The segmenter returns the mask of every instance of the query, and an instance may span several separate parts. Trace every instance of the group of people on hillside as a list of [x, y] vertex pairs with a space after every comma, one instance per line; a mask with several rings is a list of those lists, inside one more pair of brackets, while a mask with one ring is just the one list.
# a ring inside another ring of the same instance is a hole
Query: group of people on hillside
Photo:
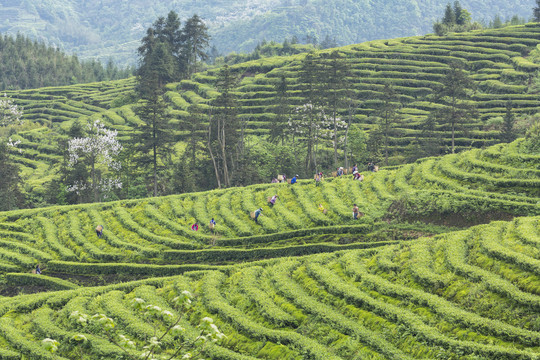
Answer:
[[[353, 180], [363, 181], [365, 176], [358, 171], [358, 165], [355, 164], [349, 171], [353, 176]], [[317, 172], [314, 176], [316, 186], [319, 186], [324, 179], [323, 172]], [[335, 172], [331, 173], [335, 177], [342, 177], [345, 173], [345, 169], [342, 167], [338, 167]], [[271, 183], [277, 183], [286, 182], [286, 175], [278, 175], [278, 177], [271, 180]], [[374, 172], [378, 171], [378, 167], [373, 162], [369, 162], [367, 167], [369, 171]], [[291, 184], [297, 183], [298, 175], [296, 175], [288, 181]]]
[[[214, 218], [213, 217], [210, 221], [208, 226], [212, 233], [214, 233], [215, 228], [216, 224], [216, 222]], [[199, 222], [197, 221], [191, 226], [191, 230], [194, 231], [198, 231], [199, 229]]]
[[[353, 179], [362, 181], [365, 177], [358, 172], [358, 168], [356, 164], [352, 167]], [[254, 220], [258, 224], [258, 219], [264, 209], [261, 207], [251, 212], [251, 216]], [[359, 216], [363, 216], [358, 207], [355, 203], [352, 210], [354, 220], [357, 220]], [[314, 178], [317, 186], [319, 186], [324, 177], [322, 172], [318, 172]], [[272, 179], [272, 183], [286, 182], [286, 175], [278, 175], [277, 178]], [[270, 207], [274, 206], [278, 198], [277, 193], [271, 197], [268, 198], [268, 203]], [[216, 225], [216, 221], [213, 217], [210, 221], [208, 227], [214, 235]], [[95, 230], [99, 239], [103, 236], [103, 225], [98, 225]], [[199, 231], [199, 222], [197, 221], [191, 225], [191, 231]], [[377, 167], [371, 162], [368, 165], [368, 171], [378, 171]], [[318, 205], [318, 210], [325, 214], [327, 213], [327, 209], [321, 204]], [[299, 175], [296, 175], [288, 181], [291, 184], [296, 184]], [[344, 172], [343, 167], [339, 167], [337, 170], [337, 176], [342, 176]], [[34, 272], [37, 274], [41, 274], [41, 270], [38, 264]]]
[[292, 184], [296, 183], [299, 176], [297, 175], [296, 175], [292, 178], [288, 180], [287, 179], [285, 174], [281, 174], [283, 175], [279, 175], [271, 180], [271, 183], [287, 183]]

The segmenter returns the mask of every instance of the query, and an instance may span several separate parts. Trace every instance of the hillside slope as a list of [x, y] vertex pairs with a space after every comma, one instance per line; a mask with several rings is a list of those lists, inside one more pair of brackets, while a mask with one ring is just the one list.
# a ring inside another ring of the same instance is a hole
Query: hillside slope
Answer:
[[[193, 309], [181, 322], [185, 338], [192, 341], [201, 330], [196, 326], [203, 317], [210, 317], [227, 338], [203, 347], [203, 356], [214, 359], [357, 359], [431, 359], [435, 358], [486, 359], [537, 359], [540, 354], [540, 329], [538, 311], [540, 307], [539, 240], [539, 217], [525, 217], [509, 222], [498, 222], [461, 231], [387, 247], [268, 261], [216, 270], [107, 286], [0, 299], [0, 357], [13, 360], [22, 354], [30, 358], [51, 359], [39, 343], [46, 337], [61, 342], [55, 359], [78, 358], [81, 350], [91, 359], [120, 357], [123, 350], [112, 344], [113, 336], [94, 326], [84, 327], [75, 320], [86, 315], [102, 314], [114, 320], [116, 330], [141, 346], [151, 337], [164, 332], [172, 323], [164, 317], [149, 317], [136, 310], [135, 301], [167, 311], [176, 319], [180, 312], [173, 299], [186, 289], [196, 295]], [[176, 340], [170, 336], [162, 338], [161, 351], [169, 356], [177, 349]], [[81, 333], [88, 339], [85, 347], [70, 346], [70, 337]]]
[[[71, 0], [50, 0], [35, 2], [20, 0], [10, 0], [0, 3], [0, 32], [22, 33], [55, 45], [82, 58], [101, 58], [104, 62], [110, 57], [124, 64], [135, 64], [137, 47], [146, 30], [158, 16], [164, 16], [171, 10], [177, 11], [181, 19], [186, 19], [196, 13], [207, 22], [214, 43], [222, 53], [250, 51], [263, 39], [280, 41], [295, 36], [302, 41], [307, 36], [316, 37], [321, 41], [327, 36], [335, 38], [338, 44], [343, 45], [384, 38], [419, 35], [431, 32], [432, 23], [442, 16], [446, 2], [427, 0], [410, 0], [397, 2], [388, 0], [368, 1], [341, 0], [332, 2], [317, 0], [229, 1], [205, 1], [203, 6], [200, 2], [180, 1], [154, 1], [150, 4], [146, 1], [121, 1], [109, 0], [93, 1]], [[473, 19], [491, 19], [498, 14], [504, 18], [518, 15], [526, 19], [531, 18], [534, 1], [530, 0], [518, 2], [506, 0], [467, 0], [460, 3], [472, 13]]]
[[[380, 247], [403, 240], [450, 230], [415, 222], [461, 227], [519, 216], [540, 216], [540, 156], [522, 152], [522, 139], [511, 144], [436, 158], [423, 159], [395, 170], [387, 170], [366, 174], [364, 181], [353, 180], [350, 176], [326, 179], [319, 187], [311, 180], [302, 180], [297, 184], [266, 184], [148, 199], [13, 211], [0, 213], [0, 272], [29, 271], [39, 262], [50, 272], [68, 275], [123, 274], [155, 275], [173, 274], [205, 265], [213, 266], [278, 257], [295, 256], [350, 249]], [[257, 225], [250, 217], [250, 212], [262, 206], [264, 210]], [[352, 207], [355, 202], [364, 216], [357, 220], [352, 219]], [[277, 194], [279, 199], [273, 208], [267, 204], [267, 198]], [[97, 237], [94, 228], [102, 224], [105, 229], [103, 238]], [[218, 225], [211, 231], [207, 225], [213, 217]], [[199, 231], [189, 230], [196, 221], [200, 223]], [[320, 203], [326, 210], [326, 214], [317, 209]]]
[[[456, 132], [456, 151], [488, 146], [500, 142], [500, 133], [486, 125], [491, 118], [505, 116], [507, 102], [511, 101], [514, 115], [533, 115], [540, 109], [540, 104], [534, 79], [540, 66], [530, 61], [528, 55], [539, 43], [540, 26], [536, 24], [501, 29], [451, 35], [445, 37], [429, 36], [376, 41], [338, 48], [352, 69], [353, 98], [357, 99], [360, 105], [352, 111], [353, 122], [368, 132], [377, 127], [372, 117], [379, 111], [384, 85], [390, 82], [398, 93], [403, 106], [400, 110], [403, 120], [389, 136], [390, 162], [396, 164], [405, 163], [408, 145], [429, 140], [421, 125], [431, 111], [438, 107], [439, 103], [431, 97], [449, 68], [449, 62], [458, 61], [464, 64], [466, 70], [478, 87], [473, 95], [473, 102], [478, 109], [478, 117]], [[116, 129], [123, 139], [127, 139], [140, 120], [134, 113], [133, 92], [135, 82], [133, 78], [118, 81], [7, 92], [24, 110], [23, 118], [31, 123], [32, 130], [19, 132], [14, 138], [21, 141], [24, 154], [18, 155], [18, 161], [23, 167], [23, 174], [36, 194], [42, 194], [41, 184], [50, 180], [62, 156], [61, 150], [53, 146], [63, 135], [75, 120], [101, 119], [107, 127]], [[273, 57], [235, 65], [230, 68], [241, 80], [235, 92], [240, 102], [239, 117], [245, 120], [246, 134], [266, 136], [276, 115], [277, 99], [275, 85], [283, 74], [289, 85], [289, 110], [302, 104], [302, 84], [299, 78], [300, 64], [305, 55], [284, 57]], [[218, 69], [196, 74], [192, 79], [168, 85], [165, 97], [173, 118], [171, 124], [177, 127], [187, 118], [189, 105], [196, 103], [203, 109], [208, 109], [211, 102], [218, 94], [214, 86]], [[440, 138], [442, 151], [451, 145], [449, 125], [439, 124], [430, 135]], [[339, 109], [340, 114], [347, 118], [351, 113], [348, 109]], [[185, 133], [177, 132], [178, 139], [185, 139]]]

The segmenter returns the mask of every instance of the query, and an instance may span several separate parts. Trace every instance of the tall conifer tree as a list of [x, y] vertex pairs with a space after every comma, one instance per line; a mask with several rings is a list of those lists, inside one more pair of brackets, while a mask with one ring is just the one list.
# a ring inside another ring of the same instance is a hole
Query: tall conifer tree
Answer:
[[468, 101], [470, 97], [469, 92], [473, 89], [474, 85], [472, 80], [463, 69], [461, 64], [455, 62], [450, 64], [450, 68], [446, 75], [442, 80], [442, 86], [435, 94], [435, 99], [443, 103], [444, 107], [436, 111], [436, 117], [439, 123], [445, 124], [449, 126], [451, 130], [451, 152], [455, 153], [455, 133], [458, 128], [475, 115], [475, 111], [474, 107], [470, 105]]
[[535, 22], [540, 22], [540, 0], [536, 0], [536, 4], [537, 6], [533, 8], [533, 17]]
[[196, 14], [187, 20], [182, 31], [182, 58], [184, 62], [188, 77], [190, 76], [198, 70], [198, 64], [200, 61], [204, 61], [208, 59], [208, 55], [206, 51], [208, 47], [210, 38], [207, 27], [199, 16]]

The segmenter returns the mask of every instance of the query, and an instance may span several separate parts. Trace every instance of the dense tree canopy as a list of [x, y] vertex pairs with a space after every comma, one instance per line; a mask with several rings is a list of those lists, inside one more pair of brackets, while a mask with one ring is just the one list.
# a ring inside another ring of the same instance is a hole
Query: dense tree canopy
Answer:
[[101, 62], [92, 60], [88, 61], [81, 61], [74, 55], [68, 55], [54, 47], [47, 46], [41, 42], [33, 41], [29, 38], [21, 35], [14, 37], [5, 35], [0, 37], [0, 90], [11, 89], [23, 89], [91, 82], [119, 79], [128, 77], [132, 73], [132, 69], [120, 69], [110, 61], [104, 66]]

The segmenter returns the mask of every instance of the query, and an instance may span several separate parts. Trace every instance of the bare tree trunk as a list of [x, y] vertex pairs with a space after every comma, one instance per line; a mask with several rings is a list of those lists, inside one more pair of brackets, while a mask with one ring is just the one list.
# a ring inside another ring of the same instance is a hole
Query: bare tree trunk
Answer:
[[451, 120], [452, 134], [452, 140], [451, 153], [454, 154], [455, 152], [455, 133], [456, 117], [456, 113], [457, 101], [455, 97], [453, 97], [452, 100], [452, 116]]
[[227, 162], [226, 144], [225, 131], [225, 121], [219, 121], [222, 123], [221, 126], [221, 131], [220, 129], [221, 134], [220, 138], [221, 138], [220, 142], [222, 155], [223, 163], [223, 176], [226, 187], [230, 187], [230, 180]]
[[94, 198], [94, 202], [98, 202], [97, 187], [96, 183], [95, 168], [95, 160], [93, 157], [92, 162], [92, 186]]
[[455, 152], [455, 125], [453, 121], [452, 124], [452, 136], [451, 153], [454, 154]]
[[334, 109], [333, 113], [334, 133], [334, 167], [337, 167], [338, 163], [337, 143], [337, 118], [336, 109]]
[[348, 154], [347, 156], [348, 148], [347, 150], [348, 140], [348, 134], [350, 127], [352, 119], [352, 104], [349, 104], [349, 114], [347, 126], [345, 131], [344, 142], [344, 158], [345, 168], [349, 169]]
[[388, 166], [388, 157], [389, 159], [388, 147], [389, 125], [389, 121], [390, 121], [388, 113], [387, 113], [385, 117], [385, 166]]
[[153, 147], [153, 165], [154, 169], [153, 171], [154, 187], [153, 194], [155, 198], [157, 195], [157, 150], [155, 144]]
[[311, 112], [308, 124], [308, 132], [307, 136], [308, 138], [307, 147], [306, 162], [305, 166], [307, 174], [308, 173], [310, 172], [313, 160], [313, 109], [312, 107]]
[[293, 131], [292, 142], [292, 147], [294, 155], [295, 160], [295, 164], [298, 164], [298, 155], [296, 150], [295, 135], [296, 130]]
[[221, 189], [221, 183], [218, 169], [216, 161], [212, 151], [211, 142], [211, 133], [212, 119], [210, 116], [210, 119], [208, 129], [208, 140], [207, 145], [214, 168], [215, 172], [216, 180], [219, 188]]

